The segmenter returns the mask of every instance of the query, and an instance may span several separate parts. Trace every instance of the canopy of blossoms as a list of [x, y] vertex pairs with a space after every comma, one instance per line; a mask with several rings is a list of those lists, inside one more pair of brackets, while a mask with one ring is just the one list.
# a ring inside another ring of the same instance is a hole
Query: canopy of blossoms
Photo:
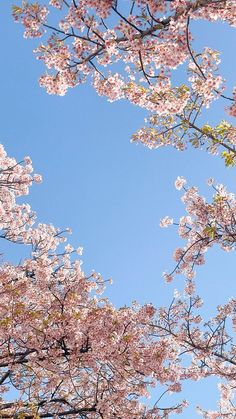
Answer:
[[[65, 245], [67, 230], [62, 231], [51, 225], [36, 223], [36, 215], [27, 204], [18, 204], [18, 197], [27, 194], [32, 182], [41, 182], [41, 176], [32, 174], [31, 160], [27, 156], [21, 164], [8, 157], [2, 146], [0, 152], [0, 208], [1, 238], [29, 249], [29, 255], [18, 266], [5, 261], [0, 268], [1, 305], [0, 310], [0, 388], [1, 392], [0, 413], [1, 418], [58, 418], [63, 417], [97, 419], [159, 419], [182, 413], [187, 404], [182, 395], [182, 383], [186, 380], [198, 380], [213, 376], [219, 379], [220, 398], [216, 411], [210, 411], [198, 406], [198, 413], [208, 419], [233, 419], [236, 415], [236, 408], [233, 401], [236, 385], [236, 347], [232, 337], [236, 327], [236, 300], [232, 298], [216, 308], [214, 317], [206, 320], [202, 314], [203, 302], [196, 292], [195, 267], [205, 263], [206, 252], [215, 244], [225, 251], [234, 251], [236, 238], [236, 209], [235, 196], [211, 178], [208, 183], [213, 189], [213, 198], [209, 203], [195, 187], [187, 188], [185, 178], [178, 177], [175, 183], [176, 189], [184, 191], [182, 198], [187, 213], [176, 223], [171, 216], [164, 217], [159, 224], [164, 227], [174, 224], [178, 225], [178, 233], [186, 243], [173, 251], [175, 265], [171, 273], [163, 273], [167, 282], [171, 282], [176, 274], [182, 274], [187, 278], [182, 296], [176, 291], [170, 306], [156, 308], [151, 305], [124, 307], [117, 309], [105, 298], [101, 297], [105, 281], [95, 271], [88, 275], [82, 271], [80, 259], [70, 244]], [[88, 80], [97, 92], [111, 101], [123, 99], [148, 111], [146, 125], [133, 134], [132, 141], [141, 143], [151, 149], [169, 145], [183, 151], [190, 144], [196, 148], [204, 148], [212, 154], [220, 154], [228, 168], [234, 165], [236, 156], [236, 129], [230, 121], [236, 116], [236, 90], [226, 94], [227, 82], [219, 72], [220, 54], [206, 45], [201, 51], [195, 51], [191, 28], [193, 21], [223, 22], [236, 27], [236, 2], [232, 0], [100, 0], [56, 0], [32, 2], [24, 1], [13, 6], [13, 18], [23, 24], [25, 38], [41, 38], [34, 54], [45, 64], [46, 70], [38, 82], [50, 94], [65, 95], [68, 90]], [[217, 99], [222, 101], [227, 116], [214, 126], [202, 122], [201, 115]], [[182, 68], [184, 81], [179, 85], [174, 85], [172, 76], [177, 68]], [[178, 403], [171, 403], [171, 393], [179, 393]]]
[[[232, 116], [236, 116], [235, 89], [230, 96], [223, 93], [228, 84], [219, 72], [220, 54], [207, 46], [201, 51], [194, 51], [194, 41], [191, 31], [191, 22], [201, 20], [211, 22], [222, 21], [234, 27], [236, 23], [236, 3], [231, 0], [153, 0], [119, 1], [105, 0], [97, 2], [88, 0], [53, 0], [42, 3], [30, 3], [26, 1], [13, 7], [14, 20], [24, 25], [24, 37], [29, 38], [42, 38], [42, 42], [35, 50], [37, 58], [45, 63], [47, 73], [41, 76], [39, 83], [50, 94], [64, 95], [68, 89], [90, 80], [97, 93], [107, 97], [109, 101], [125, 99], [136, 105], [146, 109], [149, 113], [147, 124], [133, 135], [132, 141], [142, 143], [150, 148], [171, 145], [182, 151], [189, 143], [196, 147], [204, 147], [212, 154], [220, 153], [227, 166], [235, 165], [235, 129], [230, 122], [223, 120], [215, 127], [200, 123], [199, 118], [204, 108], [209, 107], [213, 100], [222, 98], [227, 106], [227, 113]], [[173, 72], [183, 64], [185, 82], [178, 86], [173, 85], [172, 78]]]

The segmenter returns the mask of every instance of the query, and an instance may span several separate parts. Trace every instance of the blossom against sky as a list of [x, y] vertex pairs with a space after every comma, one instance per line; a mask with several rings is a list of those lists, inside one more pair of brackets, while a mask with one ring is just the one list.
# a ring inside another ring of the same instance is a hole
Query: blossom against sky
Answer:
[[[42, 221], [61, 227], [71, 227], [73, 231], [72, 241], [75, 247], [84, 246], [84, 264], [87, 271], [94, 268], [106, 277], [113, 277], [113, 284], [106, 293], [116, 306], [128, 304], [133, 300], [161, 305], [170, 302], [174, 288], [183, 289], [183, 278], [177, 277], [172, 285], [165, 284], [162, 278], [162, 271], [169, 271], [174, 264], [172, 257], [173, 249], [182, 243], [177, 238], [174, 227], [164, 230], [159, 228], [159, 220], [167, 215], [177, 218], [183, 214], [184, 207], [180, 200], [180, 193], [175, 190], [174, 183], [177, 176], [183, 176], [192, 185], [198, 185], [203, 193], [209, 194], [205, 181], [210, 177], [227, 184], [229, 190], [235, 191], [234, 169], [226, 169], [221, 160], [200, 151], [189, 150], [185, 154], [168, 148], [152, 151], [130, 143], [130, 136], [142, 125], [145, 112], [123, 101], [110, 104], [100, 97], [86, 84], [71, 91], [64, 98], [48, 96], [38, 85], [37, 80], [42, 72], [42, 67], [32, 54], [32, 49], [38, 44], [34, 41], [25, 41], [22, 37], [22, 27], [14, 24], [10, 14], [10, 2], [0, 4], [2, 56], [1, 77], [1, 140], [9, 155], [13, 155], [20, 161], [26, 154], [31, 156], [35, 170], [43, 175], [43, 184], [34, 186], [29, 201]], [[234, 292], [233, 256], [214, 249], [207, 253], [207, 265], [198, 269], [198, 289], [206, 304], [210, 316], [214, 314], [215, 305], [228, 299]], [[219, 49], [224, 49], [223, 66], [228, 78], [234, 76], [235, 60], [231, 50], [236, 40], [234, 31], [225, 25], [201, 25], [201, 31], [194, 30], [201, 44], [207, 43]], [[188, 387], [195, 404], [201, 399], [203, 407], [214, 408], [215, 393], [204, 395], [205, 384], [194, 383]], [[216, 103], [209, 115], [210, 121], [220, 119], [219, 108]], [[14, 251], [8, 255], [18, 261], [22, 256]], [[190, 417], [187, 410], [183, 418]]]

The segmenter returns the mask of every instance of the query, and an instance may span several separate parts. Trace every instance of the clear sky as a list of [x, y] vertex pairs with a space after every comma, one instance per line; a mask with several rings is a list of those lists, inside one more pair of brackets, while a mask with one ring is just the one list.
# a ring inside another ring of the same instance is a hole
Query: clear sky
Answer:
[[[70, 241], [74, 246], [84, 246], [84, 270], [88, 273], [92, 268], [103, 274], [104, 278], [112, 277], [114, 282], [107, 290], [106, 294], [117, 307], [131, 303], [134, 299], [141, 303], [150, 302], [157, 306], [171, 302], [174, 288], [183, 289], [184, 279], [178, 276], [172, 285], [166, 285], [162, 278], [162, 272], [173, 268], [172, 252], [177, 245], [181, 244], [174, 227], [167, 230], [159, 228], [159, 219], [167, 214], [177, 218], [185, 213], [180, 200], [180, 193], [174, 189], [174, 181], [178, 175], [187, 177], [189, 185], [198, 185], [202, 192], [209, 194], [206, 181], [210, 176], [227, 185], [235, 193], [235, 169], [226, 169], [220, 158], [209, 156], [205, 152], [189, 149], [182, 153], [169, 148], [153, 151], [130, 143], [131, 134], [144, 123], [145, 112], [123, 101], [111, 104], [97, 95], [88, 84], [72, 89], [65, 97], [48, 96], [38, 85], [37, 81], [42, 72], [42, 64], [36, 61], [32, 51], [37, 42], [23, 39], [21, 26], [14, 23], [10, 15], [11, 0], [0, 3], [1, 82], [1, 111], [0, 142], [4, 144], [8, 154], [20, 160], [26, 155], [31, 155], [35, 171], [43, 175], [43, 184], [32, 187], [28, 201], [37, 212], [39, 220], [63, 228], [69, 226], [74, 231]], [[205, 311], [206, 319], [214, 315], [216, 305], [227, 301], [234, 293], [234, 256], [213, 248], [207, 255], [207, 264], [198, 270], [198, 291], [206, 303]], [[210, 46], [219, 50], [224, 49], [222, 68], [224, 75], [234, 81], [235, 71], [235, 55], [232, 51], [236, 41], [235, 31], [222, 24], [209, 24], [195, 23], [196, 46]], [[215, 382], [212, 380], [204, 383], [192, 383], [186, 385], [184, 397], [192, 400], [193, 405], [200, 404], [205, 408], [214, 409], [216, 397]], [[206, 117], [209, 121], [217, 121], [225, 117], [222, 104], [216, 104]], [[9, 246], [8, 258], [18, 261], [22, 255], [20, 249]], [[199, 417], [191, 407], [181, 417], [185, 419]]]

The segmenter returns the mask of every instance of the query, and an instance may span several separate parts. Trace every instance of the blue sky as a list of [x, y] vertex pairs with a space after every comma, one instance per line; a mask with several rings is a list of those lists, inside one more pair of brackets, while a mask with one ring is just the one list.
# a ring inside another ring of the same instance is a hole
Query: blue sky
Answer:
[[[20, 160], [26, 155], [30, 155], [36, 172], [41, 173], [44, 180], [42, 184], [33, 187], [27, 200], [37, 212], [39, 220], [63, 228], [69, 226], [74, 231], [69, 241], [76, 246], [82, 245], [84, 249], [84, 269], [87, 273], [92, 269], [102, 273], [104, 278], [113, 277], [114, 284], [108, 288], [106, 293], [114, 304], [118, 307], [137, 299], [140, 303], [151, 302], [158, 306], [171, 302], [173, 288], [183, 289], [183, 278], [177, 277], [173, 285], [166, 285], [162, 279], [162, 272], [173, 268], [172, 251], [180, 242], [174, 229], [159, 229], [159, 219], [168, 214], [177, 219], [185, 212], [180, 200], [180, 193], [174, 190], [174, 181], [178, 175], [186, 177], [191, 185], [198, 185], [203, 193], [209, 193], [205, 182], [210, 176], [227, 185], [231, 191], [235, 192], [235, 169], [226, 169], [220, 158], [210, 156], [202, 151], [189, 150], [182, 153], [169, 148], [153, 151], [130, 143], [131, 134], [142, 125], [145, 112], [123, 101], [111, 104], [97, 95], [89, 85], [84, 85], [72, 90], [64, 97], [48, 96], [38, 85], [37, 81], [42, 72], [42, 66], [35, 58], [32, 52], [36, 42], [22, 39], [22, 26], [13, 23], [10, 14], [10, 1], [0, 3], [1, 75], [1, 114], [0, 139], [9, 154]], [[234, 294], [233, 256], [214, 248], [207, 256], [207, 264], [198, 270], [198, 291], [206, 303], [205, 315], [209, 317], [215, 314], [214, 306], [224, 302]], [[194, 23], [194, 33], [197, 40], [195, 45], [200, 47], [207, 45], [224, 51], [222, 68], [225, 76], [233, 82], [235, 71], [235, 56], [232, 52], [236, 39], [234, 30], [226, 25]], [[214, 408], [217, 395], [214, 387], [207, 382], [185, 385], [186, 391], [183, 397], [190, 398], [195, 405], [200, 403], [206, 408]], [[207, 120], [216, 122], [225, 117], [222, 103], [215, 105], [206, 115]], [[20, 250], [9, 247], [7, 257], [19, 261], [21, 256]], [[194, 410], [190, 409], [180, 416], [185, 419], [198, 417]]]

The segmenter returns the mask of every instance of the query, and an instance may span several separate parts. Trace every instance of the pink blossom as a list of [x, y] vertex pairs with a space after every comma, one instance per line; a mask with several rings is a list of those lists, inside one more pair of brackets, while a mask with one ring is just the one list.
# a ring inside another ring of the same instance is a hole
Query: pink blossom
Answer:
[[165, 217], [160, 220], [160, 227], [164, 228], [169, 226], [173, 224], [173, 219], [168, 216]]
[[36, 183], [41, 183], [42, 181], [42, 176], [38, 174], [34, 174], [34, 177], [33, 178]]
[[186, 183], [186, 179], [182, 177], [178, 176], [175, 182], [175, 187], [177, 190], [181, 190]]

